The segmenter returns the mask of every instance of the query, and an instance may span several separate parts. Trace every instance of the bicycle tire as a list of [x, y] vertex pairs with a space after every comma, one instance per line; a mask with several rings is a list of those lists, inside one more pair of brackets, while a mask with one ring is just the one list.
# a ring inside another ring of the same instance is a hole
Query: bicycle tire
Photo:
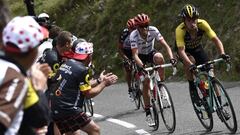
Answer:
[[90, 116], [93, 116], [94, 112], [92, 101], [91, 99], [87, 99], [86, 105], [90, 114]]
[[[190, 94], [191, 100], [194, 110], [194, 111], [197, 116], [197, 117], [202, 125], [206, 130], [208, 132], [212, 130], [213, 128], [213, 118], [212, 113], [208, 110], [210, 109], [206, 109], [206, 107], [204, 105], [198, 106], [197, 107], [196, 103], [194, 103], [193, 95], [194, 97], [194, 95], [191, 91], [190, 89]], [[208, 117], [209, 118], [205, 119], [201, 116], [203, 115], [202, 113], [203, 111], [207, 112], [207, 115]], [[197, 86], [196, 88], [199, 90], [199, 89]]]
[[159, 127], [159, 117], [157, 108], [155, 102], [157, 101], [153, 100], [152, 101], [151, 100], [152, 104], [151, 106], [152, 106], [150, 110], [151, 110], [151, 114], [153, 114], [153, 119], [155, 124], [154, 125], [153, 127], [152, 125], [153, 131], [156, 131]]
[[[231, 133], [236, 133], [237, 129], [237, 122], [235, 113], [234, 108], [232, 104], [231, 100], [228, 94], [225, 89], [221, 83], [218, 79], [214, 79], [212, 82], [215, 90], [218, 86], [218, 90], [220, 90], [221, 94], [221, 105], [222, 103], [221, 107], [217, 107], [220, 108], [221, 108], [221, 109], [220, 113], [217, 113], [219, 117], [224, 123], [228, 129], [229, 129]], [[224, 118], [223, 110], [226, 111], [231, 114], [229, 119], [227, 121], [225, 117]]]
[[[163, 121], [165, 126], [170, 133], [173, 133], [175, 131], [176, 125], [176, 117], [175, 110], [172, 98], [170, 93], [166, 85], [164, 84], [159, 84], [158, 86], [159, 90], [157, 92], [157, 101], [162, 118]], [[161, 97], [161, 101], [160, 99]]]
[[131, 85], [132, 87], [134, 98], [134, 102], [137, 110], [141, 108], [140, 107], [141, 105], [143, 109], [144, 108], [143, 105], [143, 99], [140, 84], [141, 86], [141, 81], [136, 78], [137, 77], [132, 77]]

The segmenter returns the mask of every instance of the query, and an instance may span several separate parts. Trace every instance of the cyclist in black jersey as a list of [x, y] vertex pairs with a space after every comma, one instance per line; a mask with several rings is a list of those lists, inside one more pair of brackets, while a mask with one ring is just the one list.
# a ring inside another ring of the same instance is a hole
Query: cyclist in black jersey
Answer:
[[86, 42], [79, 42], [74, 48], [74, 52], [68, 54], [68, 58], [72, 58], [63, 63], [57, 72], [55, 78], [59, 81], [57, 87], [54, 91], [54, 95], [51, 101], [51, 107], [53, 119], [56, 123], [61, 133], [61, 134], [66, 133], [72, 133], [79, 129], [89, 134], [100, 135], [100, 129], [98, 125], [92, 120], [88, 117], [82, 109], [83, 103], [84, 98], [91, 98], [96, 96], [107, 86], [111, 85], [117, 81], [117, 76], [111, 73], [106, 73], [101, 81], [96, 87], [92, 88], [90, 82], [89, 74], [87, 66], [92, 60], [93, 47], [92, 43]]
[[222, 58], [228, 61], [230, 58], [230, 56], [225, 54], [224, 48], [222, 43], [221, 41], [216, 34], [211, 28], [209, 24], [205, 20], [201, 19], [199, 19], [199, 13], [196, 7], [190, 4], [186, 4], [181, 11], [180, 15], [182, 18], [182, 23], [178, 25], [175, 32], [176, 36], [176, 40], [177, 52], [180, 57], [180, 58], [184, 65], [184, 69], [189, 83], [189, 87], [190, 91], [194, 93], [195, 97], [194, 97], [196, 102], [197, 102], [199, 98], [197, 95], [197, 91], [195, 86], [194, 83], [192, 74], [196, 68], [196, 65], [202, 64], [208, 61], [209, 60], [207, 55], [202, 46], [201, 41], [204, 34], [215, 44]]
[[125, 78], [127, 82], [128, 88], [128, 92], [131, 99], [133, 99], [132, 90], [130, 86], [131, 77], [130, 72], [131, 74], [130, 62], [133, 60], [132, 55], [131, 46], [129, 37], [131, 32], [135, 29], [135, 23], [133, 18], [132, 18], [127, 21], [127, 28], [124, 29], [121, 34], [119, 38], [118, 45], [118, 51], [123, 60], [124, 64], [125, 76]]

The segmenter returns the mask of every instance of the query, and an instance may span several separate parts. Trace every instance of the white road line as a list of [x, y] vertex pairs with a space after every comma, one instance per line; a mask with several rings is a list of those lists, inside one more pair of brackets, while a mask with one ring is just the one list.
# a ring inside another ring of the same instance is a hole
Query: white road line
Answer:
[[140, 135], [151, 135], [151, 134], [142, 129], [138, 129], [140, 130], [136, 130], [134, 131]]
[[[132, 129], [136, 128], [137, 127], [133, 124], [120, 120], [112, 118], [107, 118], [106, 121], [114, 123], [127, 128]], [[134, 131], [140, 135], [151, 135], [151, 134], [147, 132], [143, 129], [139, 129]], [[94, 113], [93, 117], [98, 118], [105, 118], [105, 116], [98, 114], [96, 114]], [[87, 112], [87, 114], [91, 114], [89, 113]]]
[[110, 118], [108, 118], [107, 121], [117, 124], [130, 129], [135, 128], [136, 128], [136, 126], [132, 124], [121, 120]]

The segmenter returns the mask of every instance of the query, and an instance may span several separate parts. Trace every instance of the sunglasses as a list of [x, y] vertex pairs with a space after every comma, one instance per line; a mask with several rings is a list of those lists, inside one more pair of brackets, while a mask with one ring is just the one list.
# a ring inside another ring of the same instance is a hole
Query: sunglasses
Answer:
[[145, 29], [149, 27], [149, 25], [139, 25], [139, 28], [145, 28]]

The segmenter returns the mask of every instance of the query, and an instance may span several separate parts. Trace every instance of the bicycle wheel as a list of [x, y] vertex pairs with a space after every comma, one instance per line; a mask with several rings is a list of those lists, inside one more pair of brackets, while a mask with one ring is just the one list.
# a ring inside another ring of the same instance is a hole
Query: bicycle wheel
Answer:
[[156, 103], [158, 103], [160, 112], [164, 123], [169, 132], [172, 133], [174, 132], [176, 125], [176, 118], [174, 106], [172, 99], [172, 98], [168, 89], [165, 84], [160, 84], [158, 85], [159, 89], [157, 92], [157, 96], [156, 97], [158, 102]]
[[237, 122], [235, 113], [230, 97], [229, 98], [228, 94], [223, 86], [219, 80], [215, 79], [214, 79], [212, 83], [215, 90], [215, 91], [221, 92], [219, 93], [221, 96], [221, 100], [219, 102], [221, 106], [216, 108], [220, 109], [219, 110], [218, 113], [217, 113], [220, 119], [224, 122], [226, 126], [231, 132], [231, 133], [235, 133], [237, 130]]
[[[193, 91], [192, 93], [190, 89], [190, 95], [192, 104], [196, 115], [200, 122], [207, 131], [208, 132], [212, 130], [213, 128], [213, 119], [212, 114], [209, 110], [208, 108], [209, 108], [206, 100], [202, 99], [201, 100], [202, 104], [201, 105], [197, 105], [194, 101], [194, 96]], [[198, 87], [197, 86], [197, 91], [199, 91], [200, 91]], [[197, 92], [199, 93], [201, 92]]]
[[152, 102], [152, 105], [150, 106], [152, 106], [150, 110], [151, 110], [151, 114], [153, 115], [154, 125], [150, 127], [154, 128], [153, 129], [153, 131], [156, 131], [159, 127], [159, 120], [158, 111], [156, 105], [156, 101], [154, 100], [150, 101]]
[[85, 104], [87, 107], [91, 117], [92, 116], [93, 116], [94, 111], [93, 108], [92, 99], [86, 99], [88, 100], [84, 100], [86, 101]]
[[143, 100], [142, 91], [141, 93], [142, 86], [141, 82], [139, 79], [138, 81], [136, 77], [133, 77], [132, 80], [131, 85], [133, 89], [134, 101], [135, 105], [137, 110], [141, 108], [140, 107], [141, 105], [143, 109], [144, 107]]

